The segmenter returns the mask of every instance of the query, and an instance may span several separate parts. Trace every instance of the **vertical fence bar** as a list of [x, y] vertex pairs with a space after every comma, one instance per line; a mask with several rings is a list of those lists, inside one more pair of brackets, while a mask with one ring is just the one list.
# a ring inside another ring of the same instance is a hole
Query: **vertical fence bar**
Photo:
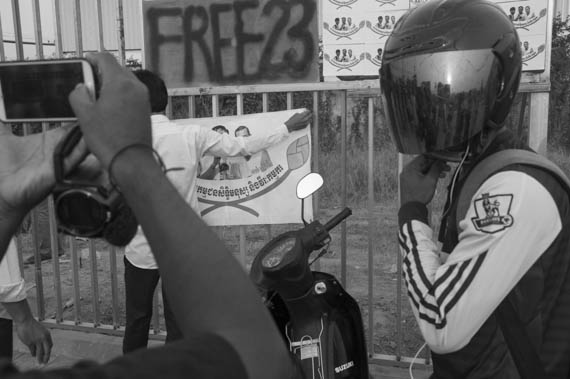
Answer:
[[[312, 144], [312, 169], [315, 173], [319, 171], [319, 119], [319, 91], [313, 91], [313, 116], [311, 126], [313, 143]], [[318, 213], [319, 207], [319, 200], [318, 191], [312, 196], [314, 208]]]
[[[402, 354], [403, 333], [402, 332], [402, 276], [403, 264], [401, 255], [397, 250], [397, 280], [396, 284], [397, 286], [396, 293], [397, 299], [396, 303], [397, 307], [397, 335], [396, 356], [396, 360], [401, 360]], [[399, 176], [402, 170], [404, 163], [404, 157], [402, 154], [398, 154], [398, 204], [401, 205], [401, 196]]]
[[374, 117], [373, 98], [369, 96], [368, 101], [368, 325], [368, 346], [369, 357], [374, 354], [374, 269], [374, 249], [373, 238], [375, 234], [374, 199], [374, 123]]
[[[19, 268], [21, 273], [24, 273], [23, 255], [22, 233], [20, 232], [17, 236], [15, 240], [17, 248], [18, 254], [17, 253]], [[0, 18], [0, 61], [5, 61], [6, 59], [4, 46], [4, 42], [3, 30], [2, 26], [1, 17]]]
[[168, 96], [167, 103], [166, 112], [166, 116], [170, 119], [174, 118], [173, 117], [173, 98], [172, 96]]
[[219, 96], [217, 95], [212, 95], [212, 117], [216, 117], [219, 116]]
[[262, 112], [264, 113], [269, 111], [269, 102], [268, 93], [262, 93]]
[[99, 51], [103, 51], [105, 50], [104, 43], [104, 32], [103, 28], [102, 11], [102, 7], [101, 0], [97, 0], [96, 2], [97, 14], [97, 18], [98, 40], [98, 49]]
[[[262, 112], [264, 113], [269, 111], [269, 97], [267, 93], [262, 93]], [[271, 224], [267, 224], [265, 225], [265, 229], [267, 236], [267, 241], [271, 240], [272, 234], [272, 229]]]
[[91, 275], [92, 297], [93, 323], [95, 327], [99, 326], [100, 322], [99, 305], [99, 294], [98, 283], [97, 260], [97, 253], [95, 248], [94, 241], [90, 239], [88, 243], [89, 248], [90, 262]]
[[12, 11], [14, 27], [14, 37], [16, 53], [17, 60], [23, 60], [24, 56], [22, 36], [21, 19], [20, 15], [19, 0], [12, 0]]
[[76, 46], [76, 53], [78, 57], [83, 57], [83, 49], [82, 32], [81, 11], [80, 0], [75, 0], [73, 11], [75, 23], [75, 34], [76, 42], [75, 40]]
[[118, 249], [110, 244], [109, 252], [110, 256], [109, 257], [110, 270], [111, 290], [112, 314], [113, 326], [114, 330], [119, 328], [119, 303], [118, 284], [117, 261], [116, 256]]
[[[43, 286], [42, 263], [38, 239], [38, 222], [37, 209], [34, 208], [30, 213], [31, 221], [31, 230], [32, 244], [34, 256], [34, 263], [35, 267], [34, 269], [36, 289], [36, 298], [38, 317], [39, 320], [45, 320], [45, 306]], [[31, 125], [27, 123], [23, 124], [24, 135], [27, 135], [31, 134]]]
[[[22, 232], [19, 232], [15, 240], [18, 253], [18, 261], [20, 272], [24, 274], [23, 251], [22, 236]], [[6, 61], [4, 46], [4, 40], [2, 28], [1, 17], [0, 18], [0, 61]]]
[[[212, 113], [212, 117], [216, 117], [219, 116], [219, 96], [217, 95], [212, 95], [211, 97]], [[224, 231], [225, 232], [224, 226], [217, 226], [219, 227], [215, 227], [215, 231], [218, 236], [221, 240], [224, 240], [225, 235]], [[241, 241], [242, 237], [240, 234], [240, 252], [241, 250]], [[240, 228], [240, 232], [241, 234], [241, 230]]]
[[[528, 95], [529, 96], [528, 92], [525, 92], [521, 94], [521, 103], [520, 107], [519, 118], [517, 128], [517, 136], [520, 136], [519, 137], [523, 135], [524, 123], [524, 118], [526, 111], [528, 99]], [[524, 141], [527, 143], [528, 145], [528, 141]]]
[[[312, 158], [312, 172], [319, 172], [319, 105], [319, 91], [313, 91], [313, 116], [311, 124], [312, 136], [311, 154]], [[314, 219], [318, 219], [320, 210], [319, 195], [318, 191], [312, 195], [313, 211], [313, 215]], [[314, 264], [316, 272], [321, 270], [321, 261], [317, 260]]]
[[293, 108], [293, 96], [292, 92], [287, 92], [286, 96], [287, 104], [287, 108], [288, 110]]
[[124, 23], [123, 0], [117, 0], [117, 23], [118, 49], [119, 63], [124, 66], [125, 63], [125, 52]]
[[38, 239], [38, 225], [37, 210], [33, 209], [31, 213], [31, 218], [32, 244], [34, 252], [34, 261], [35, 269], [34, 267], [36, 289], [37, 301], [38, 316], [39, 320], [45, 320], [45, 307], [43, 286], [42, 263]]
[[[53, 196], [48, 196], [48, 220], [49, 224], [53, 271], [53, 281], [56, 304], [56, 322], [60, 323], [63, 319], [63, 305], [62, 296], [61, 277], [60, 268], [59, 253], [61, 246], [59, 246], [59, 239], [55, 215], [55, 210]], [[43, 123], [44, 129], [47, 128], [47, 123]]]
[[[246, 226], [241, 224], [239, 227], [239, 242], [240, 260], [243, 266], [246, 267], [247, 244]], [[243, 115], [243, 94], [239, 93], [240, 94], [236, 94], [236, 115]]]
[[[341, 168], [341, 208], [346, 207], [347, 203], [347, 91], [342, 89], [341, 94], [341, 157], [342, 161]], [[342, 222], [341, 227], [341, 285], [346, 288], [347, 258], [346, 253], [347, 255], [346, 247], [347, 243], [346, 228], [346, 222]]]
[[68, 243], [70, 247], [71, 262], [72, 270], [73, 296], [74, 308], [74, 320], [76, 325], [81, 324], [81, 300], [80, 291], [79, 268], [79, 260], [78, 255], [77, 242], [75, 238], [68, 236]]
[[192, 118], [196, 117], [196, 113], [195, 96], [190, 95], [192, 96], [188, 96], [188, 117], [191, 118]]
[[22, 237], [22, 233], [18, 233], [17, 237], [15, 239], [16, 246], [18, 254], [17, 253], [19, 268], [21, 273], [24, 273], [23, 254], [22, 256], [23, 248]]
[[3, 43], [4, 39], [2, 28], [2, 24], [1, 19], [0, 17], [0, 61], [5, 61], [6, 59], [5, 55], [4, 42]]
[[61, 21], [60, 4], [60, 0], [54, 0], [53, 7], [53, 15], [54, 29], [55, 49], [55, 53], [57, 58], [63, 57], [62, 56], [63, 47], [62, 44]]
[[35, 42], [36, 50], [36, 54], [38, 59], [44, 59], [43, 46], [42, 30], [41, 23], [41, 17], [39, 5], [39, 0], [32, 0], [32, 11], [34, 22]]
[[243, 115], [244, 111], [243, 104], [244, 100], [243, 99], [243, 94], [239, 93], [237, 94], [236, 95], [236, 115]]

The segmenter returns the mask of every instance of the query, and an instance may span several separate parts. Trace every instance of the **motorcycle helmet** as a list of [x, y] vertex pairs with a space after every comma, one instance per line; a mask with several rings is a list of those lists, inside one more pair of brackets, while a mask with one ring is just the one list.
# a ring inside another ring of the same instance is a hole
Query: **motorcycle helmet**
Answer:
[[385, 113], [394, 140], [400, 153], [409, 154], [430, 154], [448, 160], [458, 160], [470, 140], [486, 127], [496, 127], [503, 124], [510, 110], [520, 82], [522, 59], [519, 40], [515, 27], [501, 8], [488, 0], [430, 0], [408, 11], [397, 23], [385, 46], [380, 73], [380, 84]]

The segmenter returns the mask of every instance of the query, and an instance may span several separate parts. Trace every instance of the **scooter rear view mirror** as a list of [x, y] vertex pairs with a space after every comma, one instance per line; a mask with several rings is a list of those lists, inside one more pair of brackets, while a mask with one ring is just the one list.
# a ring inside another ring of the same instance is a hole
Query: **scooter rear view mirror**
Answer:
[[301, 179], [298, 183], [296, 192], [299, 199], [304, 199], [308, 197], [318, 190], [323, 184], [323, 179], [321, 175], [317, 173], [309, 173]]
[[298, 182], [296, 192], [298, 198], [301, 199], [301, 218], [304, 224], [307, 225], [307, 223], [304, 217], [304, 199], [308, 197], [318, 190], [322, 186], [324, 181], [321, 175], [317, 173], [310, 173], [306, 175]]

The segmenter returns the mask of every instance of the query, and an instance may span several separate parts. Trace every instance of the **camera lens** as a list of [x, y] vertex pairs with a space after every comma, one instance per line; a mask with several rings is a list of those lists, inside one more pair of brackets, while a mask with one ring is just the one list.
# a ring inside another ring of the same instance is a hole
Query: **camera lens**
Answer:
[[103, 228], [108, 218], [107, 208], [93, 197], [89, 192], [77, 191], [68, 191], [59, 196], [56, 202], [56, 212], [60, 226], [65, 230], [78, 236], [92, 236], [100, 232]]

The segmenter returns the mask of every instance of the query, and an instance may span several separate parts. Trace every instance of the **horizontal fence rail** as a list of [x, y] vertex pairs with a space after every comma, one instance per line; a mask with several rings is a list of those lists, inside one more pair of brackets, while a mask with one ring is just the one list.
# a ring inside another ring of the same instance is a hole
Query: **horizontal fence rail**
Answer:
[[[401, 278], [402, 266], [397, 249], [395, 216], [392, 211], [397, 210], [397, 188], [386, 194], [379, 193], [376, 181], [379, 172], [385, 172], [393, 161], [401, 163], [394, 148], [383, 154], [376, 142], [381, 131], [385, 132], [379, 98], [379, 80], [370, 80], [325, 82], [312, 84], [248, 85], [228, 87], [169, 88], [168, 116], [172, 118], [194, 118], [246, 113], [245, 103], [253, 96], [258, 106], [255, 112], [265, 112], [306, 107], [313, 111], [312, 136], [312, 171], [322, 172], [333, 155], [340, 158], [338, 177], [332, 190], [337, 195], [325, 197], [320, 193], [315, 194], [313, 204], [316, 217], [325, 218], [329, 209], [347, 206], [356, 207], [360, 216], [354, 221], [350, 217], [333, 237], [340, 256], [317, 261], [317, 268], [332, 272], [350, 292], [358, 278], [361, 282], [354, 295], [360, 303], [365, 323], [367, 344], [371, 363], [408, 366], [423, 341], [409, 309]], [[52, 197], [32, 211], [17, 238], [21, 267], [30, 288], [29, 297], [38, 318], [50, 327], [116, 335], [122, 335], [124, 330], [124, 289], [122, 283], [122, 259], [124, 252], [99, 240], [84, 240], [58, 234], [54, 213]], [[23, 37], [19, 0], [10, 0], [11, 14], [3, 7], [0, 23], [12, 19], [13, 36], [4, 36], [0, 27], [0, 60], [5, 60], [8, 47], [16, 59], [25, 59], [25, 46], [35, 46], [35, 59], [83, 56], [81, 17], [81, 1], [73, 0], [73, 12], [75, 16], [75, 52], [64, 52], [62, 48], [62, 26], [60, 0], [52, 0], [54, 41], [43, 42], [40, 0], [32, 0], [33, 43]], [[246, 270], [257, 250], [273, 236], [297, 225], [266, 225], [261, 226], [216, 227], [217, 234], [229, 245]], [[151, 338], [165, 340], [161, 293], [159, 287], [155, 294]], [[549, 92], [550, 84], [521, 83], [521, 92], [526, 93], [522, 98], [518, 126], [522, 126], [529, 94]], [[354, 162], [364, 168], [363, 197], [355, 199], [351, 172]], [[102, 1], [96, 0], [99, 51], [106, 50], [102, 18]], [[42, 132], [58, 125], [40, 124], [15, 125], [15, 129], [25, 134]], [[335, 129], [336, 148], [324, 155], [321, 143]], [[121, 63], [125, 62], [124, 34], [119, 30], [116, 55]], [[390, 242], [379, 240], [380, 230], [394, 228]], [[117, 0], [116, 5], [119, 29], [122, 23], [123, 1]], [[421, 358], [415, 359], [418, 364], [429, 365], [429, 351], [424, 351]], [[364, 253], [359, 262], [353, 257], [355, 243]], [[379, 205], [378, 196], [393, 206], [385, 208]], [[357, 242], [350, 236], [357, 232], [365, 236]], [[388, 330], [382, 326], [387, 323], [394, 326]], [[278, 110], [272, 108], [275, 103], [281, 104]], [[332, 182], [325, 181], [325, 186], [333, 187]], [[398, 176], [396, 171], [384, 175]], [[50, 48], [49, 57], [43, 51]], [[357, 132], [361, 139], [353, 139]]]

